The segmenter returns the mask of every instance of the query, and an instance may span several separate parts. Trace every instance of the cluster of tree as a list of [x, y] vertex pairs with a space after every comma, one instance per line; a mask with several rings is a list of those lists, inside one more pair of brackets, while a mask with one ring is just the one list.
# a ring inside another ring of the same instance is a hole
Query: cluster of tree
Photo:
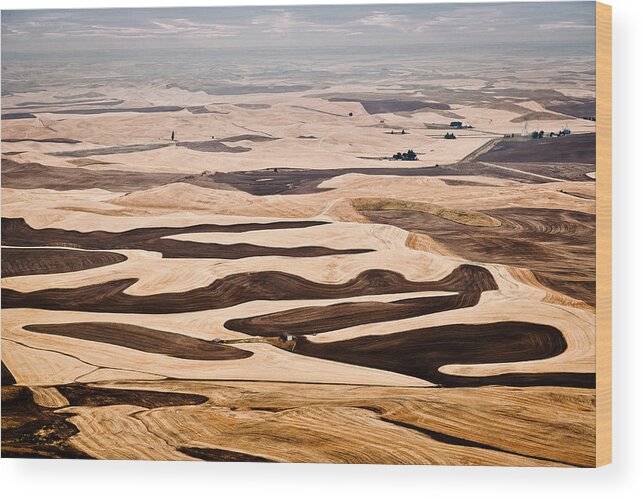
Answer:
[[[565, 136], [571, 134], [571, 131], [567, 128], [565, 128], [565, 129], [556, 133], [552, 131], [552, 132], [548, 133], [550, 138], [554, 137], [558, 137]], [[531, 138], [534, 139], [542, 139], [544, 136], [545, 132], [541, 130], [540, 132], [535, 131], [531, 133]], [[513, 133], [512, 136], [513, 138]]]
[[444, 137], [446, 139], [456, 139], [456, 137], [454, 133], [447, 132]]
[[[557, 132], [550, 132], [548, 136], [549, 138], [556, 137], [565, 136], [571, 134], [571, 130], [567, 129]], [[535, 131], [530, 134], [531, 139], [541, 139], [545, 137], [545, 133], [542, 129], [541, 131]], [[512, 133], [510, 134], [505, 134], [503, 138], [514, 138], [516, 134]], [[451, 137], [445, 136], [445, 138], [454, 138], [456, 137]]]
[[403, 153], [397, 152], [393, 157], [394, 160], [398, 160], [409, 161], [417, 160], [417, 154], [412, 150], [408, 150], [407, 152]]

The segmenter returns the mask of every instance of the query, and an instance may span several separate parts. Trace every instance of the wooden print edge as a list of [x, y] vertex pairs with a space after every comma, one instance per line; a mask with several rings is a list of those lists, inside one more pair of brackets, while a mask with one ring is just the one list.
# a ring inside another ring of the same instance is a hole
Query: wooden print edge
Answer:
[[596, 2], [596, 114], [597, 118], [596, 131], [596, 191], [597, 230], [596, 235], [596, 359], [596, 466], [601, 466], [611, 463], [612, 459], [612, 292], [612, 228], [611, 224], [612, 212], [612, 17], [612, 6]]

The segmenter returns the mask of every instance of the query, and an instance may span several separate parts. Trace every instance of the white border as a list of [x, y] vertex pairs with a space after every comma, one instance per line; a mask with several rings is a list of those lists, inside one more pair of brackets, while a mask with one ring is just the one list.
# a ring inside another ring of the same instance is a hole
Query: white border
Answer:
[[[156, 499], [198, 499], [202, 498], [235, 499], [246, 496], [261, 499], [295, 497], [303, 499], [321, 499], [386, 497], [391, 499], [424, 498], [526, 499], [579, 498], [639, 497], [643, 488], [641, 458], [642, 377], [643, 331], [639, 312], [642, 295], [637, 282], [643, 282], [640, 260], [643, 246], [641, 215], [643, 157], [640, 136], [643, 126], [641, 62], [643, 8], [638, 0], [612, 0], [614, 44], [614, 168], [613, 222], [614, 236], [614, 340], [614, 464], [597, 470], [530, 469], [396, 466], [280, 465], [260, 464], [48, 461], [40, 460], [1, 460], [0, 465], [0, 489], [4, 497], [14, 499], [53, 498], [122, 499], [132, 497]], [[0, 0], [0, 9], [21, 8], [155, 7], [180, 5], [179, 0], [122, 0], [72, 1]], [[255, 0], [238, 2], [188, 0], [190, 6], [374, 3], [360, 0], [350, 2], [332, 1]], [[423, 3], [412, 1], [376, 3]]]

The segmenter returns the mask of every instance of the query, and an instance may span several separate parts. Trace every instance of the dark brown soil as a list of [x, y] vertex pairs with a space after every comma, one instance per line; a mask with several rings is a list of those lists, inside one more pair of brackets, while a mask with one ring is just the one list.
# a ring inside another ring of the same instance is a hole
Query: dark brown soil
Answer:
[[93, 99], [102, 97], [106, 97], [106, 95], [98, 92], [91, 91], [87, 92], [78, 94], [63, 96], [53, 96], [54, 98], [59, 100], [66, 101], [72, 99], [80, 99], [84, 98]]
[[2, 386], [2, 458], [55, 458], [78, 459], [89, 459], [91, 458], [68, 443], [68, 439], [79, 432], [76, 426], [68, 422], [65, 415], [55, 413], [53, 409], [42, 407], [35, 403], [31, 391], [27, 386]]
[[12, 373], [11, 372], [6, 366], [3, 361], [1, 364], [1, 385], [3, 386], [7, 386], [16, 384], [16, 380]]
[[485, 183], [473, 181], [456, 179], [450, 179], [446, 178], [442, 180], [446, 185], [453, 186], [478, 186], [487, 187], [490, 185]]
[[239, 103], [234, 105], [237, 107], [244, 109], [257, 110], [269, 109], [272, 106], [268, 104], [248, 103]]
[[[53, 409], [42, 407], [35, 403], [30, 389], [25, 386], [6, 386], [2, 385], [2, 458], [47, 458], [92, 459], [69, 443], [69, 438], [78, 433], [76, 426], [66, 420], [70, 415], [58, 413]], [[165, 407], [187, 405], [198, 405], [207, 402], [208, 398], [198, 394], [105, 388], [80, 384], [71, 384], [54, 387], [69, 401], [71, 406], [82, 406], [93, 407], [125, 404], [151, 409]]]
[[509, 363], [545, 359], [561, 354], [568, 347], [559, 329], [544, 325], [519, 322], [500, 322], [488, 324], [457, 324], [426, 328], [385, 335], [374, 335], [327, 343], [313, 343], [303, 336], [297, 340], [294, 352], [309, 356], [400, 373], [429, 381], [447, 387], [467, 387], [491, 385], [530, 386], [550, 385], [591, 387], [595, 384], [594, 375], [567, 373], [508, 374], [482, 377], [457, 376], [440, 373], [439, 368], [446, 365], [463, 364]]
[[413, 298], [391, 302], [364, 302], [346, 303], [315, 307], [303, 307], [265, 315], [227, 321], [224, 325], [228, 329], [256, 336], [277, 336], [281, 334], [289, 334], [298, 336], [322, 333], [364, 324], [399, 320], [451, 310], [474, 306], [479, 302], [480, 293], [464, 293], [449, 296]]
[[191, 405], [199, 405], [209, 401], [206, 396], [188, 393], [152, 391], [148, 390], [106, 388], [76, 383], [67, 385], [55, 386], [58, 390], [69, 402], [71, 406], [78, 406], [97, 407], [115, 405], [132, 405], [152, 409], [165, 407]]
[[[71, 97], [54, 97], [57, 101], [24, 101], [16, 104], [16, 106], [24, 107], [27, 106], [34, 106], [67, 105], [80, 104], [93, 103], [97, 101], [98, 97], [104, 97], [104, 95], [102, 94], [90, 99], [80, 99], [78, 100]], [[99, 99], [102, 101], [106, 100], [112, 102], [117, 101], [117, 99]]]
[[[318, 187], [319, 183], [337, 176], [353, 173], [366, 175], [447, 177], [452, 176], [480, 176], [513, 180], [528, 184], [544, 183], [549, 181], [515, 171], [501, 169], [475, 162], [462, 163], [429, 167], [411, 167], [353, 168], [318, 170], [309, 170], [289, 168], [273, 168], [258, 170], [238, 172], [218, 172], [211, 174], [187, 177], [181, 180], [188, 183], [194, 183], [204, 187], [226, 184], [234, 188], [251, 194], [260, 196], [277, 194], [286, 195], [308, 194], [321, 192], [331, 189]], [[585, 165], [573, 166], [574, 172], [582, 170], [583, 181], [592, 181], [583, 174], [596, 169]], [[526, 172], [529, 167], [523, 166]]]
[[245, 453], [220, 449], [195, 447], [179, 447], [176, 449], [189, 456], [197, 458], [205, 461], [220, 462], [276, 462], [265, 458]]
[[[337, 173], [332, 170], [302, 170], [275, 168], [263, 170], [242, 172], [219, 172], [199, 178], [205, 188], [209, 179], [212, 183], [227, 184], [236, 189], [255, 195], [292, 194], [306, 194], [320, 192], [330, 189], [321, 189], [317, 186], [325, 180], [334, 177]], [[186, 182], [190, 182], [189, 178]]]
[[117, 106], [124, 103], [124, 100], [115, 100], [100, 101], [92, 100], [80, 101], [74, 102], [74, 101], [42, 102], [41, 103], [35, 102], [24, 105], [17, 105], [19, 106], [6, 109], [19, 110], [34, 109], [33, 113], [55, 113], [62, 108], [74, 107], [80, 104], [87, 104], [93, 106]]
[[97, 155], [128, 154], [128, 153], [143, 152], [168, 147], [171, 143], [151, 143], [149, 144], [137, 144], [120, 146], [106, 147], [69, 151], [65, 151], [50, 153], [51, 156], [64, 157], [71, 157], [82, 158]]
[[[514, 180], [524, 183], [543, 183], [549, 181], [515, 171], [505, 170], [475, 162], [470, 162], [432, 167], [415, 167], [353, 168], [318, 170], [311, 170], [287, 168], [275, 168], [238, 172], [220, 172], [195, 175], [167, 173], [148, 173], [113, 170], [95, 171], [83, 168], [68, 168], [48, 166], [36, 163], [21, 163], [4, 158], [2, 162], [2, 177], [4, 186], [19, 189], [45, 188], [55, 190], [69, 190], [99, 188], [116, 192], [128, 192], [147, 189], [179, 181], [208, 188], [219, 189], [223, 183], [234, 189], [260, 196], [278, 194], [290, 195], [322, 192], [329, 189], [322, 189], [317, 186], [324, 181], [337, 176], [353, 173], [368, 175], [444, 177], [453, 176], [481, 176]], [[552, 167], [561, 174], [563, 179], [573, 175], [572, 180], [593, 181], [584, 174], [596, 169], [587, 165], [570, 164], [567, 173], [554, 165], [514, 164], [510, 167], [547, 175]], [[97, 150], [73, 151], [73, 156], [83, 157], [105, 153], [105, 148]], [[123, 152], [121, 148], [115, 148], [111, 153]]]
[[338, 97], [327, 99], [331, 102], [359, 102], [369, 114], [409, 112], [427, 108], [441, 110], [448, 110], [452, 108], [449, 105], [435, 102], [429, 102], [417, 100], [390, 99], [386, 100], [359, 100]]
[[18, 112], [14, 113], [5, 113], [1, 115], [1, 119], [4, 120], [24, 119], [31, 118], [37, 118], [34, 114], [26, 112]]
[[220, 139], [218, 139], [222, 142], [236, 142], [241, 141], [262, 142], [268, 142], [278, 140], [280, 139], [275, 137], [270, 137], [262, 135], [248, 134], [243, 134], [241, 135], [232, 136]]
[[128, 324], [103, 322], [84, 322], [80, 323], [37, 324], [24, 326], [25, 330], [42, 334], [61, 336], [120, 346], [149, 353], [159, 354], [181, 359], [214, 361], [242, 359], [250, 357], [254, 353], [230, 346], [189, 336], [146, 328]]
[[115, 192], [127, 192], [147, 189], [177, 181], [185, 176], [185, 174], [165, 173], [147, 173], [116, 170], [107, 170], [95, 171], [83, 168], [72, 168], [47, 166], [37, 163], [21, 163], [8, 159], [2, 158], [2, 186], [17, 189], [36, 189], [41, 188], [61, 191], [97, 188]]
[[412, 298], [388, 302], [358, 302], [297, 308], [279, 312], [247, 318], [229, 320], [224, 324], [226, 328], [251, 335], [266, 336], [277, 336], [282, 334], [301, 335], [315, 334], [365, 324], [398, 320], [450, 310], [474, 306], [478, 303], [482, 291], [498, 289], [494, 279], [488, 271], [481, 267], [468, 266], [458, 274], [458, 278], [444, 283], [440, 290], [458, 292], [458, 294], [445, 296]]
[[450, 275], [438, 281], [419, 282], [409, 281], [401, 274], [386, 270], [371, 269], [344, 283], [336, 284], [317, 283], [295, 275], [273, 271], [227, 275], [207, 286], [183, 292], [142, 295], [132, 295], [125, 292], [138, 279], [123, 279], [75, 288], [54, 288], [22, 293], [8, 288], [3, 290], [2, 308], [38, 308], [52, 310], [71, 310], [116, 313], [179, 313], [224, 308], [255, 300], [330, 299], [369, 295], [425, 291], [446, 289], [467, 278], [476, 266], [462, 265], [454, 270]]
[[502, 222], [500, 227], [482, 227], [464, 226], [427, 213], [403, 211], [367, 211], [361, 213], [376, 223], [394, 225], [409, 231], [426, 233], [458, 255], [475, 262], [496, 263], [529, 268], [543, 284], [572, 297], [582, 300], [591, 305], [595, 305], [595, 215], [566, 210], [519, 208], [507, 208], [482, 211]]
[[187, 109], [190, 113], [195, 114], [230, 114], [227, 112], [218, 111], [214, 110], [210, 110], [205, 106], [190, 106], [192, 107], [187, 107]]
[[590, 100], [580, 99], [573, 101], [568, 100], [566, 101], [554, 101], [546, 105], [547, 108], [553, 111], [567, 115], [582, 118], [587, 118], [596, 117], [596, 100]]
[[293, 221], [228, 225], [205, 224], [185, 227], [163, 228], [141, 228], [118, 233], [102, 231], [82, 232], [51, 228], [43, 229], [33, 229], [21, 218], [16, 219], [2, 218], [2, 244], [9, 246], [59, 246], [89, 249], [138, 249], [159, 252], [166, 258], [209, 258], [236, 259], [257, 256], [275, 255], [297, 257], [311, 257], [344, 254], [357, 254], [374, 251], [370, 249], [355, 249], [337, 250], [318, 246], [296, 247], [266, 247], [243, 243], [226, 245], [215, 243], [202, 243], [170, 239], [166, 236], [189, 233], [243, 232], [257, 230], [299, 228], [327, 224], [320, 221]]
[[176, 106], [151, 106], [149, 107], [117, 108], [93, 108], [77, 109], [61, 110], [49, 111], [54, 114], [73, 114], [88, 115], [95, 114], [118, 113], [134, 112], [135, 113], [149, 113], [172, 112], [176, 112], [184, 110], [184, 107]]
[[239, 146], [231, 147], [218, 140], [210, 140], [208, 141], [184, 142], [177, 142], [177, 146], [201, 152], [215, 152], [238, 153], [248, 152], [252, 149], [250, 148]]
[[20, 248], [2, 248], [2, 278], [17, 276], [71, 272], [111, 265], [127, 260], [126, 256], [118, 253], [98, 251], [84, 251], [60, 249]]
[[[254, 195], [293, 194], [307, 194], [321, 192], [331, 189], [324, 189], [317, 187], [320, 183], [331, 178], [345, 174], [354, 173], [377, 175], [416, 176], [462, 175], [441, 167], [403, 168], [392, 168], [350, 168], [344, 169], [310, 170], [287, 168], [273, 168], [260, 170], [240, 172], [218, 172], [206, 177], [211, 179], [212, 183], [227, 184], [237, 189]], [[201, 175], [200, 180], [204, 182]]]
[[501, 141], [489, 151], [481, 155], [477, 159], [483, 162], [526, 163], [573, 163], [596, 164], [596, 133], [588, 133], [559, 137], [538, 139], [523, 141]]
[[2, 142], [13, 143], [26, 142], [49, 143], [59, 143], [74, 144], [81, 143], [81, 141], [65, 138], [53, 138], [39, 139], [19, 138], [21, 139], [15, 138], [10, 138], [6, 139], [2, 139]]

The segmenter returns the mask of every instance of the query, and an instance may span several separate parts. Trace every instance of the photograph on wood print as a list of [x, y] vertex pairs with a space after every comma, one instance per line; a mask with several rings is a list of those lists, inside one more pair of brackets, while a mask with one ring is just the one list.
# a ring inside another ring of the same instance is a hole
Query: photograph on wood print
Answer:
[[593, 2], [292, 6], [2, 11], [2, 458], [593, 467], [609, 462], [609, 362], [598, 359], [609, 346], [609, 239], [610, 8]]

